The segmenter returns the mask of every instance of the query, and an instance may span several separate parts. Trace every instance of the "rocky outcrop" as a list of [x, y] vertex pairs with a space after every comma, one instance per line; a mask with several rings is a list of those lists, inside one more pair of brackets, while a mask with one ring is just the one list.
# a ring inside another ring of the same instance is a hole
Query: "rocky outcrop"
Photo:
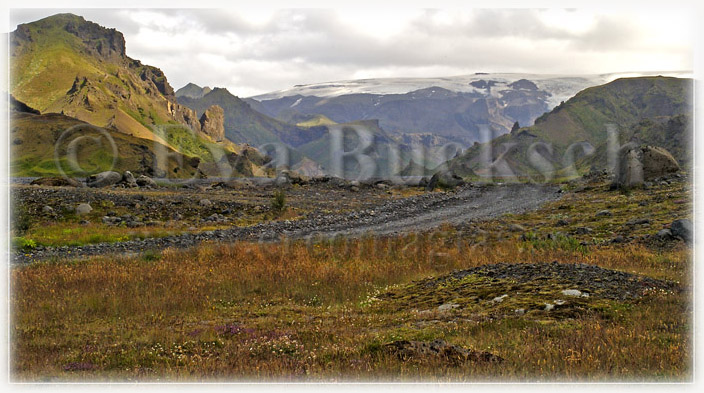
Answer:
[[212, 138], [216, 141], [222, 141], [225, 139], [224, 118], [224, 111], [219, 105], [212, 105], [205, 111], [199, 120], [201, 131]]
[[665, 175], [677, 172], [681, 169], [673, 156], [664, 148], [652, 146], [631, 146], [623, 147], [619, 153], [618, 166], [615, 175], [614, 184], [621, 188], [629, 188], [642, 186], [645, 181], [649, 181]]
[[168, 82], [162, 70], [156, 67], [146, 65], [142, 65], [139, 61], [134, 61], [131, 66], [135, 68], [140, 69], [139, 76], [143, 81], [148, 81], [154, 84], [162, 95], [171, 101], [176, 101], [174, 91]]

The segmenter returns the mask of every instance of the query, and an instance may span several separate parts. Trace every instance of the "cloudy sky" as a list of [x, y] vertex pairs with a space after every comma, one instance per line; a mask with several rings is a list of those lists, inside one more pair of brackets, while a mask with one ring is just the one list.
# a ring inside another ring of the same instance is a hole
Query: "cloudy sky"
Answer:
[[693, 18], [687, 12], [671, 10], [626, 10], [606, 12], [591, 10], [448, 9], [350, 8], [322, 9], [281, 9], [241, 7], [233, 10], [215, 9], [14, 9], [10, 11], [10, 28], [60, 12], [71, 12], [124, 33], [129, 56], [163, 69], [174, 89], [191, 82], [201, 85], [226, 87], [235, 94], [244, 97], [288, 88], [294, 85], [338, 80], [383, 77], [430, 77], [468, 74], [476, 72], [515, 72], [571, 74], [640, 71], [687, 71], [693, 69], [692, 48], [694, 43]]

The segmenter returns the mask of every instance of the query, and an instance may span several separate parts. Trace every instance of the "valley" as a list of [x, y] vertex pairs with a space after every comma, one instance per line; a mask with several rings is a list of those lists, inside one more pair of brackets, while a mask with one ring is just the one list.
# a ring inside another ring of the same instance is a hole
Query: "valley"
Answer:
[[[227, 27], [217, 22], [199, 25], [202, 13], [181, 9], [153, 21], [154, 9], [125, 25], [125, 33], [66, 12], [19, 24], [9, 35], [8, 191], [11, 227], [8, 236], [9, 374], [17, 383], [132, 382], [424, 382], [603, 382], [686, 383], [694, 379], [694, 128], [693, 73], [676, 71], [563, 74], [477, 72], [451, 76], [348, 79], [303, 84], [246, 98], [237, 91], [250, 82], [269, 86], [287, 74], [261, 59], [212, 55], [224, 41], [200, 42], [199, 37]], [[179, 51], [196, 41], [200, 44], [189, 60], [204, 68], [162, 69], [127, 55], [127, 45], [153, 50], [149, 59], [164, 59], [168, 34], [156, 44], [143, 38], [161, 28], [179, 36]], [[294, 19], [280, 25], [250, 24], [219, 15], [240, 28], [221, 36], [233, 41], [257, 31], [276, 31], [309, 19]], [[256, 64], [257, 74], [236, 75], [202, 87], [225, 63], [236, 68]], [[262, 57], [277, 43], [272, 32], [253, 53]], [[323, 39], [326, 55], [338, 45], [321, 35], [305, 36], [306, 45]], [[309, 66], [290, 44], [288, 65]], [[322, 30], [328, 25], [314, 13], [303, 12]], [[335, 67], [325, 65], [320, 80]]]

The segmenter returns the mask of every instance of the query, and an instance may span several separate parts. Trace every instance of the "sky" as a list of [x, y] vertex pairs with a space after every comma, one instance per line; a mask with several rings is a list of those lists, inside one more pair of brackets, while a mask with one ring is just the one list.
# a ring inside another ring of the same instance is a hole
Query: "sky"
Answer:
[[588, 74], [621, 72], [688, 71], [693, 70], [694, 17], [685, 11], [674, 9], [625, 9], [606, 11], [583, 9], [487, 9], [453, 8], [438, 9], [365, 7], [325, 9], [305, 9], [259, 8], [249, 6], [230, 9], [10, 9], [10, 28], [61, 12], [72, 12], [107, 27], [115, 28], [125, 35], [128, 56], [162, 69], [173, 87], [177, 89], [190, 82], [203, 86], [224, 87], [234, 94], [244, 97], [290, 88], [295, 85], [342, 80], [387, 77], [439, 77], [485, 72], [518, 72], [556, 74]]

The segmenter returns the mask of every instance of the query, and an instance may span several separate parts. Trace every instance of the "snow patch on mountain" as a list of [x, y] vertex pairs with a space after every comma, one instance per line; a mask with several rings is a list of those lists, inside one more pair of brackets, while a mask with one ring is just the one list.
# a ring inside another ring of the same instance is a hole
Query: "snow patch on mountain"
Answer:
[[502, 90], [518, 88], [507, 86], [523, 79], [533, 82], [538, 89], [550, 93], [547, 103], [550, 108], [557, 106], [560, 102], [570, 98], [580, 91], [586, 88], [607, 83], [618, 78], [654, 75], [685, 77], [691, 77], [691, 72], [637, 72], [583, 75], [533, 74], [505, 73], [479, 73], [467, 75], [431, 78], [386, 78], [351, 80], [303, 85], [297, 85], [290, 89], [277, 91], [251, 97], [258, 101], [263, 101], [298, 95], [304, 96], [333, 97], [351, 94], [377, 94], [381, 95], [396, 94], [403, 94], [432, 87], [440, 87], [454, 92], [471, 93], [477, 93], [486, 96], [499, 97]]

